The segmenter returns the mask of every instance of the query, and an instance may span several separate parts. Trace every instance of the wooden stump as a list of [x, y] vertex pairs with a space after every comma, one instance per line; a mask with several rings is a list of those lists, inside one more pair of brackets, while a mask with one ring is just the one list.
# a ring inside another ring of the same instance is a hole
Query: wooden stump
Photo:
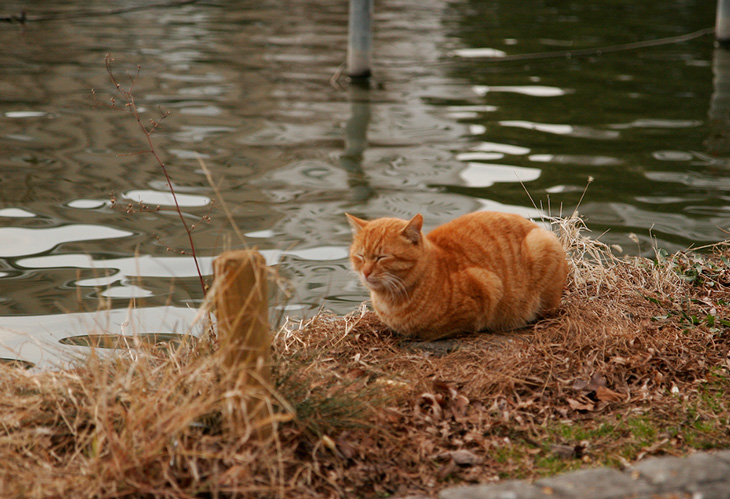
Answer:
[[215, 303], [219, 346], [225, 371], [229, 377], [231, 389], [227, 405], [235, 431], [254, 432], [260, 436], [269, 435], [270, 406], [267, 402], [271, 399], [270, 384], [270, 352], [271, 334], [268, 317], [266, 263], [261, 254], [254, 250], [236, 250], [223, 253], [213, 261], [214, 279], [213, 294]]

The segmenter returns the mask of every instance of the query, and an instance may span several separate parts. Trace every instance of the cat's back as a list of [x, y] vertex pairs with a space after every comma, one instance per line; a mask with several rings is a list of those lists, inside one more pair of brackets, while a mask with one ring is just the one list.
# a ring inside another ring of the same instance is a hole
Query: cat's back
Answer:
[[535, 223], [517, 214], [485, 211], [466, 214], [435, 228], [426, 237], [432, 244], [449, 253], [457, 252], [469, 255], [475, 255], [512, 248], [521, 243], [529, 232], [540, 227]]
[[431, 231], [427, 238], [435, 248], [433, 262], [435, 268], [440, 268], [442, 279], [452, 291], [452, 303], [473, 303], [474, 320], [472, 330], [492, 329], [497, 330], [519, 327], [539, 317], [558, 310], [567, 273], [567, 264], [562, 244], [552, 232], [519, 215], [496, 212], [477, 212], [459, 217]]
[[434, 339], [465, 331], [504, 330], [522, 326], [538, 317], [555, 312], [559, 307], [567, 272], [567, 264], [563, 247], [554, 234], [520, 215], [486, 211], [464, 215], [434, 229], [424, 237], [421, 229], [423, 220], [420, 213], [411, 220], [387, 219], [369, 222], [349, 217], [356, 233], [351, 251], [351, 258], [363, 281], [370, 287], [373, 306], [381, 319], [396, 331], [426, 339]]

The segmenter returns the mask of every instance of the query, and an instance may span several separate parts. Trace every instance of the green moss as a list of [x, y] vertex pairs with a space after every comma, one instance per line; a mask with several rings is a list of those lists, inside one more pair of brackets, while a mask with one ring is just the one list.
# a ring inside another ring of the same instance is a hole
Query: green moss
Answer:
[[647, 417], [635, 417], [637, 418], [632, 418], [626, 421], [627, 426], [634, 439], [643, 445], [651, 445], [656, 439], [657, 435], [659, 432], [656, 426], [656, 424]]

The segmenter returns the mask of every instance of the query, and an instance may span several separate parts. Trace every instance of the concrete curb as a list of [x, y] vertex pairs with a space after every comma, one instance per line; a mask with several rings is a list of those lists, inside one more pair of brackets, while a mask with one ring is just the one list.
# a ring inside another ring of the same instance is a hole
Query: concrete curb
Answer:
[[453, 487], [440, 492], [439, 499], [625, 499], [666, 499], [673, 498], [712, 499], [730, 499], [730, 450], [714, 453], [698, 453], [684, 458], [666, 457], [649, 459], [623, 471], [610, 468], [587, 469], [539, 480], [534, 483], [517, 480], [513, 480], [492, 484]]

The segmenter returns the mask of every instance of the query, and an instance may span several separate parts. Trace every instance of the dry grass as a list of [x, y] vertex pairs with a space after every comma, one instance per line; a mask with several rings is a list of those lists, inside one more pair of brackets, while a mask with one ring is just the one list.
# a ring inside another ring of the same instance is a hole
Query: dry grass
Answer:
[[621, 465], [657, 453], [681, 454], [707, 447], [730, 447], [730, 359], [730, 270], [728, 245], [720, 245], [710, 254], [658, 254], [658, 260], [616, 258], [605, 245], [581, 236], [579, 219], [560, 221], [573, 268], [560, 315], [508, 334], [480, 334], [432, 343], [415, 342], [389, 332], [364, 307], [345, 318], [321, 315], [305, 323], [285, 325], [276, 335], [272, 344], [274, 390], [269, 394], [272, 431], [265, 439], [237, 412], [245, 409], [246, 386], [236, 385], [236, 376], [221, 368], [221, 353], [205, 340], [175, 350], [134, 350], [111, 361], [91, 357], [87, 364], [68, 371], [36, 374], [4, 366], [0, 383], [0, 490], [9, 497], [254, 497], [370, 497], [419, 493], [433, 495], [441, 488], [458, 483], [495, 480], [504, 477], [533, 477], [586, 465]]

